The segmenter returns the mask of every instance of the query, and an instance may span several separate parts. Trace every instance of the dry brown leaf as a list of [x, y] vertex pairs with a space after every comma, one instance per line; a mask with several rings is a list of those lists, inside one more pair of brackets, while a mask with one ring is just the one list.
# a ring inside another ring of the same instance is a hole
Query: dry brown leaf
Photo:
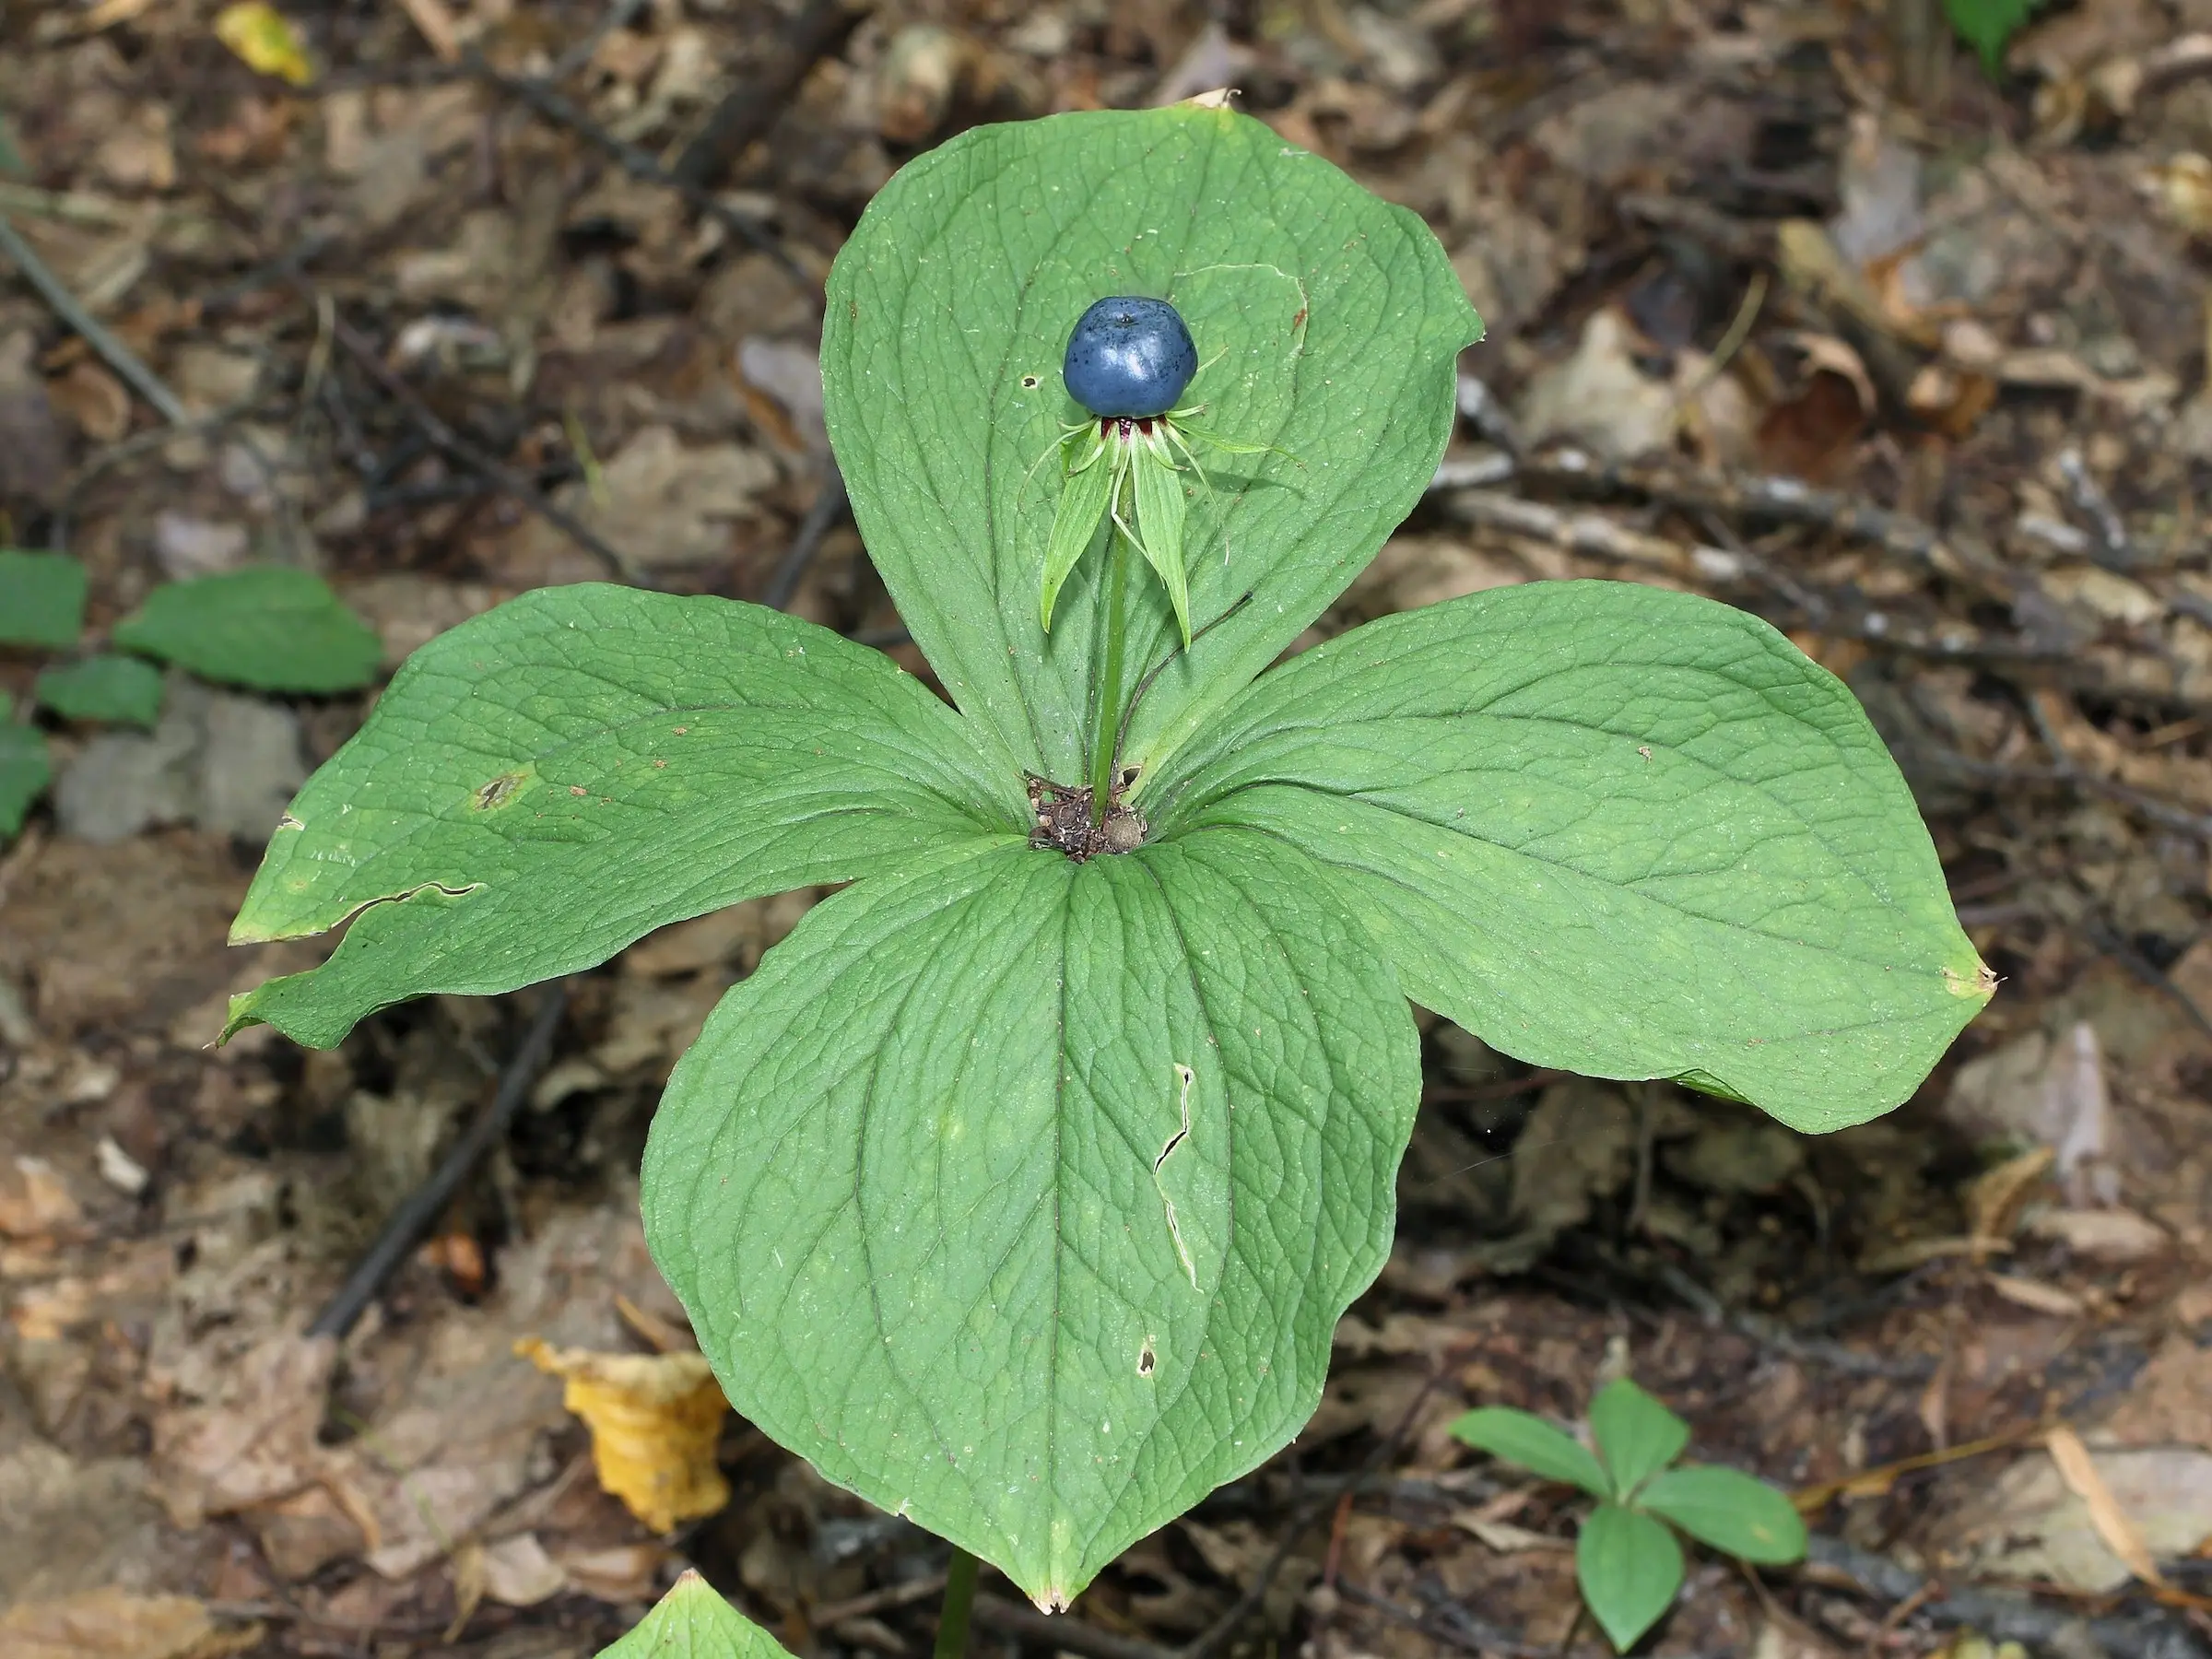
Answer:
[[0, 1235], [13, 1239], [58, 1238], [75, 1233], [82, 1224], [82, 1210], [65, 1182], [47, 1159], [19, 1155], [7, 1166], [0, 1167]]
[[2045, 1446], [2067, 1488], [2084, 1501], [2100, 1538], [2139, 1581], [2157, 1587], [2164, 1582], [2143, 1537], [2113, 1495], [2077, 1433], [2063, 1424], [2053, 1427], [2045, 1435]]
[[518, 1341], [515, 1351], [564, 1382], [564, 1406], [585, 1422], [592, 1434], [594, 1466], [602, 1487], [655, 1532], [666, 1533], [680, 1522], [713, 1513], [729, 1501], [730, 1490], [714, 1462], [715, 1446], [727, 1405], [705, 1359], [697, 1353], [630, 1355], [554, 1348], [541, 1340]]
[[2055, 1162], [2056, 1152], [2046, 1145], [2023, 1152], [1982, 1173], [1969, 1183], [1963, 1194], [1971, 1235], [1978, 1240], [2002, 1241], [2010, 1235], [2025, 1197]]
[[206, 1405], [171, 1410], [156, 1418], [153, 1489], [178, 1526], [194, 1526], [206, 1514], [219, 1514], [286, 1498], [312, 1483], [324, 1460], [316, 1441], [337, 1346], [331, 1338], [276, 1335], [249, 1351], [232, 1370], [225, 1395]]
[[216, 1659], [256, 1646], [263, 1637], [259, 1626], [226, 1630], [218, 1629], [206, 1606], [195, 1598], [171, 1595], [142, 1596], [112, 1587], [60, 1599], [18, 1605], [0, 1616], [0, 1654], [8, 1659]]
[[2034, 1312], [2059, 1317], [2077, 1317], [2087, 1311], [2081, 1299], [2059, 1287], [2024, 1277], [1992, 1274], [1988, 1281], [1992, 1289], [2004, 1300]]

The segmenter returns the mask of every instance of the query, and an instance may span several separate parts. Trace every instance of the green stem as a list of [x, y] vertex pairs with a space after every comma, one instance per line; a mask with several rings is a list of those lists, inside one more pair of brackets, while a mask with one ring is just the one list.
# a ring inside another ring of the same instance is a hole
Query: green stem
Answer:
[[1121, 706], [1121, 685], [1126, 618], [1124, 604], [1129, 559], [1127, 536], [1110, 519], [1111, 571], [1109, 581], [1106, 653], [1098, 711], [1098, 720], [1091, 770], [1091, 816], [1094, 827], [1103, 824], [1110, 801]]
[[952, 1552], [935, 1650], [935, 1659], [964, 1659], [971, 1606], [980, 1566], [975, 1556], [955, 1546]]

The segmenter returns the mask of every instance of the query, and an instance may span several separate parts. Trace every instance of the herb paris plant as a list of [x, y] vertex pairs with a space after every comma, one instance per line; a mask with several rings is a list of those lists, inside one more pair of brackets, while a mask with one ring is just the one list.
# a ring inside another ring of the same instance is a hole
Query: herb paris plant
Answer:
[[[1456, 355], [1479, 326], [1427, 227], [1247, 118], [1189, 106], [975, 129], [906, 168], [870, 206], [832, 271], [822, 357], [829, 426], [870, 554], [953, 706], [872, 651], [759, 606], [588, 585], [533, 593], [430, 642], [402, 668], [364, 728], [294, 802], [233, 929], [241, 941], [349, 928], [323, 968], [263, 984], [231, 1013], [328, 1045], [375, 1007], [429, 992], [492, 994], [592, 965], [659, 925], [793, 886], [846, 883], [726, 997], [669, 1081], [645, 1157], [647, 1235], [735, 1407], [834, 1480], [990, 1559], [1047, 1607], [1063, 1606], [1124, 1547], [1282, 1446], [1316, 1406], [1336, 1318], [1382, 1265], [1420, 1078], [1408, 993], [1524, 1059], [1618, 1077], [1682, 1077], [1811, 1129], [1857, 1123], [1903, 1100], [1989, 991], [1900, 776], [1850, 694], [1759, 621], [1699, 598], [1604, 583], [1551, 583], [1480, 595], [1353, 631], [1265, 674], [1417, 502], [1449, 435]], [[1070, 570], [1046, 633], [1036, 584], [1059, 503], [1024, 474], [1077, 414], [1059, 374], [1073, 322], [1103, 293], [1164, 296], [1194, 335], [1220, 429], [1265, 448], [1187, 505], [1189, 649], [1164, 584], [1128, 582], [1127, 537]], [[1065, 845], [1060, 813], [1089, 779], [1100, 837]]]
[[1501, 1406], [1469, 1411], [1451, 1426], [1457, 1439], [1547, 1478], [1578, 1486], [1601, 1501], [1580, 1529], [1576, 1572], [1586, 1604], [1618, 1651], [1626, 1652], [1666, 1612], [1685, 1579], [1684, 1557], [1668, 1525], [1751, 1564], [1783, 1564], [1803, 1559], [1806, 1538], [1802, 1520], [1785, 1495], [1754, 1477], [1720, 1466], [1670, 1467], [1688, 1443], [1688, 1425], [1630, 1380], [1619, 1377], [1599, 1391], [1591, 1403], [1589, 1420], [1597, 1453], [1533, 1414]]

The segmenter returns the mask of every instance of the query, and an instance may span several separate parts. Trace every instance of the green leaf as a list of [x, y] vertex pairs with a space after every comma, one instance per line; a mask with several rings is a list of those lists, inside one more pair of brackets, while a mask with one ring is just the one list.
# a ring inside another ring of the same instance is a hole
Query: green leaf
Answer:
[[1674, 1077], [1728, 1091], [1800, 1130], [1836, 1129], [1874, 1117], [1909, 1097], [1994, 983], [1957, 924], [1935, 851], [1897, 768], [1849, 690], [1763, 622], [1710, 600], [1631, 584], [1576, 581], [1500, 589], [1377, 621], [1302, 653], [1258, 682], [1159, 779], [1147, 806], [1156, 834], [1228, 822], [1261, 828], [1317, 857], [1394, 963], [1407, 994], [1522, 1060], [1604, 1077]]
[[51, 767], [45, 737], [34, 727], [13, 720], [13, 698], [0, 689], [0, 836], [11, 837], [18, 831], [29, 809], [51, 780]]
[[359, 688], [374, 679], [382, 652], [375, 630], [345, 606], [321, 579], [302, 570], [266, 566], [156, 587], [141, 608], [113, 629], [114, 643], [169, 661], [209, 680], [263, 690], [318, 694]]
[[1108, 453], [1093, 453], [1078, 469], [1066, 475], [1049, 534], [1041, 590], [1041, 625], [1049, 631], [1056, 598], [1071, 571], [1097, 539], [1098, 527], [1107, 519], [1118, 470]]
[[1171, 598], [1182, 645], [1188, 647], [1192, 633], [1183, 547], [1187, 508], [1182, 479], [1160, 444], [1140, 443], [1132, 455], [1139, 547], [1159, 576]]
[[1750, 1563], [1780, 1565], [1800, 1560], [1806, 1551], [1806, 1531], [1801, 1515], [1784, 1494], [1765, 1482], [1732, 1469], [1712, 1465], [1665, 1470], [1647, 1486], [1638, 1500], [1641, 1507], [1667, 1520], [1700, 1541]]
[[1594, 1396], [1589, 1414], [1590, 1426], [1605, 1465], [1611, 1477], [1615, 1494], [1626, 1500], [1646, 1480], [1673, 1462], [1688, 1445], [1689, 1430], [1682, 1419], [1628, 1378], [1618, 1377]]
[[1453, 1422], [1449, 1430], [1462, 1442], [1526, 1468], [1544, 1478], [1575, 1485], [1603, 1500], [1614, 1494], [1605, 1468], [1586, 1447], [1565, 1432], [1532, 1414], [1511, 1407], [1489, 1406], [1473, 1409]]
[[652, 929], [753, 897], [895, 867], [927, 849], [1025, 830], [1030, 817], [1017, 780], [985, 770], [961, 719], [882, 654], [759, 606], [583, 583], [530, 593], [433, 639], [403, 665], [360, 732], [303, 788], [277, 830], [231, 933], [234, 943], [305, 936], [353, 919], [342, 945], [322, 968], [266, 983], [233, 1002], [230, 1027], [265, 1020], [308, 1046], [330, 1046], [376, 1006], [431, 992], [491, 994], [595, 964]]
[[75, 644], [82, 629], [88, 583], [84, 565], [67, 555], [0, 548], [0, 643], [65, 649]]
[[1666, 1527], [1650, 1517], [1608, 1502], [1600, 1505], [1583, 1524], [1576, 1547], [1577, 1576], [1587, 1606], [1617, 1651], [1624, 1653], [1668, 1610], [1685, 1578], [1685, 1564], [1679, 1545]]
[[764, 1630], [731, 1607], [696, 1571], [686, 1571], [637, 1627], [601, 1652], [597, 1659], [789, 1659], [786, 1650]]
[[1336, 1320], [1385, 1259], [1393, 1230], [1395, 1175], [1418, 1098], [1418, 1053], [1404, 997], [1307, 859], [1262, 836], [1225, 830], [1081, 864], [1020, 845], [948, 854], [826, 900], [724, 1000], [669, 1081], [646, 1148], [642, 1205], [649, 1242], [735, 1408], [837, 1483], [992, 1561], [1043, 1606], [1065, 1605], [1123, 1549], [1283, 1446], [1317, 1406]]
[[[1057, 500], [1024, 477], [1061, 423], [1081, 416], [1059, 378], [1067, 335], [1086, 306], [1111, 293], [1143, 293], [1172, 300], [1194, 333], [1203, 369], [1185, 395], [1206, 406], [1205, 424], [1231, 439], [1277, 447], [1240, 477], [1209, 469], [1220, 492], [1194, 503], [1187, 542], [1192, 614], [1217, 616], [1248, 588], [1258, 597], [1161, 674], [1134, 721], [1127, 759], [1151, 768], [1272, 659], [1340, 592], [1420, 497], [1451, 429], [1455, 355], [1480, 328], [1433, 233], [1413, 214], [1378, 200], [1334, 167], [1235, 112], [1179, 106], [1137, 112], [1087, 112], [971, 130], [903, 168], [875, 198], [839, 255], [830, 280], [822, 362], [828, 426], [872, 560], [947, 689], [1016, 766], [1064, 781], [1082, 775], [1088, 713], [1103, 651], [1098, 621], [1104, 560], [1084, 561], [1059, 596], [1049, 641], [1035, 602]], [[1176, 620], [1162, 593], [1142, 582], [1128, 646], [1140, 672], [1169, 653]]]
[[1959, 37], [1975, 49], [1987, 74], [1994, 79], [2002, 72], [2004, 48], [2037, 6], [2038, 0], [1944, 0], [1945, 12]]
[[161, 673], [140, 658], [103, 653], [72, 664], [46, 668], [37, 677], [36, 700], [68, 719], [133, 724], [151, 728], [158, 721], [163, 688]]

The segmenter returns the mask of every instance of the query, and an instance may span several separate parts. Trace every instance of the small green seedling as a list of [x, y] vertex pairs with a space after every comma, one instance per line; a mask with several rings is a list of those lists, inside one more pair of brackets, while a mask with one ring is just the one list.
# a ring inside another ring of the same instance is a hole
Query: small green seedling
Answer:
[[[326, 693], [360, 688], [371, 679], [382, 657], [379, 638], [320, 579], [303, 571], [277, 568], [253, 569], [157, 587], [141, 608], [113, 628], [111, 641], [121, 652], [77, 651], [88, 588], [84, 566], [65, 554], [0, 548], [0, 651], [10, 647], [75, 653], [41, 669], [35, 681], [33, 704], [68, 721], [152, 728], [159, 716], [163, 679], [151, 659], [178, 666], [210, 681], [273, 692]], [[14, 835], [52, 777], [46, 737], [0, 690], [0, 839]]]
[[[641, 1182], [646, 1237], [733, 1406], [832, 1481], [989, 1560], [1048, 1610], [1065, 1606], [1119, 1552], [1280, 1450], [1318, 1406], [1336, 1323], [1391, 1253], [1396, 1176], [1422, 1090], [1412, 998], [1528, 1063], [1614, 1078], [1673, 1077], [1816, 1132], [1864, 1122], [1907, 1099], [1991, 991], [1903, 779], [1850, 691], [1761, 620], [1704, 598], [1627, 583], [1559, 581], [1487, 592], [1356, 628], [1277, 665], [1423, 497], [1454, 424], [1456, 360], [1480, 326], [1430, 228], [1252, 119], [1185, 105], [979, 127], [906, 166], [871, 203], [830, 274], [821, 358], [827, 426], [869, 555], [944, 694], [850, 639], [754, 605], [586, 583], [529, 593], [429, 642], [400, 669], [362, 729], [293, 800], [232, 929], [240, 943], [347, 930], [323, 965], [257, 986], [229, 1014], [327, 1047], [380, 1007], [429, 994], [491, 994], [595, 966], [657, 927], [794, 887], [837, 887], [721, 1003], [666, 1084]], [[1120, 421], [1066, 352], [1088, 308], [1155, 296], [1205, 350], [1208, 419], [1260, 457], [1183, 500], [1184, 599], [1131, 569], [1168, 542], [1135, 483], [1132, 530], [1069, 565], [1044, 629], [1039, 589], [1063, 503], [1027, 477], [1076, 406]]]
[[2005, 48], [2040, 4], [2040, 0], [1944, 0], [1945, 13], [1959, 38], [1974, 48], [1986, 73], [1994, 79], [2001, 73]]
[[1688, 1425], [1635, 1383], [1623, 1377], [1606, 1385], [1592, 1400], [1588, 1421], [1596, 1452], [1538, 1417], [1510, 1407], [1485, 1407], [1468, 1412], [1450, 1427], [1461, 1441], [1551, 1480], [1575, 1485], [1600, 1500], [1580, 1529], [1576, 1552], [1577, 1575], [1586, 1605], [1618, 1652], [1627, 1652], [1670, 1607], [1685, 1578], [1684, 1557], [1670, 1527], [1749, 1564], [1780, 1565], [1802, 1559], [1807, 1540], [1803, 1522], [1784, 1494], [1764, 1482], [1729, 1468], [1707, 1465], [1672, 1466], [1688, 1442]]

